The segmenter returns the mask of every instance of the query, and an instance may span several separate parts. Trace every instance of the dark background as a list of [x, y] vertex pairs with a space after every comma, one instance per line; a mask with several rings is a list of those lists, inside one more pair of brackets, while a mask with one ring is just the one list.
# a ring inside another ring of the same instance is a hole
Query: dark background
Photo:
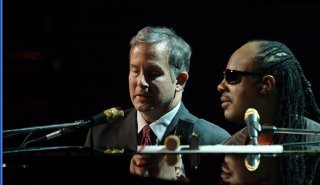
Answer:
[[[219, 97], [216, 88], [222, 77], [222, 71], [233, 51], [250, 39], [268, 39], [282, 41], [290, 47], [303, 66], [306, 75], [313, 85], [313, 89], [318, 101], [320, 94], [318, 62], [320, 34], [319, 22], [320, 14], [320, 3], [305, 2], [236, 2], [228, 1], [220, 2], [148, 1], [144, 2], [136, 1], [131, 2], [102, 0], [80, 1], [42, 1], [30, 0], [26, 1], [10, 0], [3, 0], [3, 29], [4, 49], [3, 72], [3, 130], [10, 129], [72, 122], [76, 120], [88, 118], [108, 108], [119, 106], [125, 109], [131, 107], [128, 88], [128, 65], [129, 41], [141, 28], [150, 25], [171, 27], [191, 45], [193, 49], [190, 74], [183, 100], [189, 110], [196, 115], [213, 122], [233, 133], [240, 128], [226, 121], [221, 110]], [[81, 131], [59, 140], [62, 144], [83, 144], [86, 131]], [[19, 145], [20, 140], [11, 138]]]

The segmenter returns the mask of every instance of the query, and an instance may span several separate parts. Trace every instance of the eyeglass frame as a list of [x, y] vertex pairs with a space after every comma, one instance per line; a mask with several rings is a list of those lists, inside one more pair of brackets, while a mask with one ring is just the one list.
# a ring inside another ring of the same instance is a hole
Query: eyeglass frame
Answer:
[[[261, 76], [259, 77], [263, 76], [262, 74], [253, 72], [246, 71], [242, 71], [226, 69], [223, 71], [223, 75], [224, 79], [228, 84], [233, 85], [239, 84], [242, 80], [241, 81], [242, 77], [243, 76]], [[233, 75], [237, 75], [235, 80], [230, 80], [230, 74]]]

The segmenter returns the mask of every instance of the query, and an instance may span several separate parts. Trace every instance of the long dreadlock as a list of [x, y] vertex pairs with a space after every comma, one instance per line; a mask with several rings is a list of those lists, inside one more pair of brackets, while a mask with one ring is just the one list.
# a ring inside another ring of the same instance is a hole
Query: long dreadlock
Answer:
[[[293, 128], [302, 129], [306, 128], [306, 122], [305, 117], [307, 117], [319, 120], [320, 116], [320, 112], [311, 87], [311, 83], [306, 78], [299, 62], [288, 47], [284, 44], [276, 41], [255, 40], [249, 42], [257, 43], [259, 49], [254, 62], [256, 62], [261, 74], [268, 74], [273, 75], [276, 80], [276, 87], [278, 90], [280, 95], [279, 100], [279, 105], [275, 119], [275, 125], [279, 127]], [[307, 157], [290, 155], [291, 156], [285, 156], [281, 161], [282, 173], [283, 177], [282, 182], [284, 184], [311, 184], [314, 176], [319, 158], [316, 162]], [[276, 144], [300, 142], [305, 138], [302, 136], [292, 134], [280, 139], [280, 137], [276, 137], [274, 140]]]

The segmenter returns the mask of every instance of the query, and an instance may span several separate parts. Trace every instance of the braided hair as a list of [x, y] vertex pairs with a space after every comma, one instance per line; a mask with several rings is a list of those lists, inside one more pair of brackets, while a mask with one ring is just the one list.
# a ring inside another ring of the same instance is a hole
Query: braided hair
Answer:
[[[306, 129], [306, 117], [319, 120], [320, 116], [320, 112], [312, 91], [311, 84], [306, 78], [299, 62], [289, 48], [284, 44], [277, 41], [258, 40], [248, 41], [257, 44], [259, 48], [256, 56], [254, 60], [258, 67], [258, 71], [264, 75], [272, 75], [276, 80], [276, 87], [279, 92], [279, 106], [274, 121], [275, 126], [280, 127], [302, 129]], [[284, 157], [280, 164], [283, 177], [281, 182], [284, 184], [311, 184], [314, 175], [316, 171], [316, 162], [310, 162], [310, 158], [301, 156], [288, 155]], [[304, 136], [292, 134], [284, 137], [275, 136], [274, 141], [275, 144], [291, 143], [304, 141]]]

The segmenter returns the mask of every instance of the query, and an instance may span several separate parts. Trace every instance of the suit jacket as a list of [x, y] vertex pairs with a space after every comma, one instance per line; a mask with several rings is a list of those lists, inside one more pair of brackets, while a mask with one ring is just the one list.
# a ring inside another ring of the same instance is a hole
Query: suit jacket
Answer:
[[[111, 124], [101, 124], [94, 127], [89, 130], [85, 144], [85, 146], [104, 147], [122, 147], [136, 151], [137, 147], [137, 110], [133, 108], [124, 111], [124, 118], [115, 122]], [[192, 133], [196, 133], [199, 137], [199, 145], [210, 145], [219, 144], [231, 136], [227, 131], [220, 127], [203, 119], [200, 119], [190, 113], [182, 103], [177, 113], [167, 128], [160, 144], [164, 144], [164, 139], [169, 135], [175, 133], [179, 136], [181, 140], [181, 144], [189, 144], [189, 139]]]
[[[164, 144], [164, 141], [167, 135], [175, 134], [179, 136], [182, 145], [188, 145], [192, 133], [196, 133], [199, 137], [199, 145], [211, 145], [220, 144], [231, 136], [227, 131], [220, 127], [203, 119], [200, 119], [189, 112], [182, 102], [181, 105], [177, 113], [167, 128], [160, 144]], [[124, 118], [112, 124], [104, 124], [98, 125], [90, 129], [88, 133], [85, 145], [92, 147], [121, 147], [133, 151], [137, 151], [137, 110], [133, 108], [124, 111]], [[211, 184], [216, 180], [217, 182], [220, 174], [222, 159], [223, 158], [216, 155], [205, 155], [197, 156], [196, 160], [198, 160], [199, 164], [197, 169], [191, 166], [191, 155], [182, 156], [182, 157], [187, 177], [190, 179], [190, 182], [198, 182]], [[204, 182], [203, 179], [208, 179], [208, 178], [212, 180]]]

